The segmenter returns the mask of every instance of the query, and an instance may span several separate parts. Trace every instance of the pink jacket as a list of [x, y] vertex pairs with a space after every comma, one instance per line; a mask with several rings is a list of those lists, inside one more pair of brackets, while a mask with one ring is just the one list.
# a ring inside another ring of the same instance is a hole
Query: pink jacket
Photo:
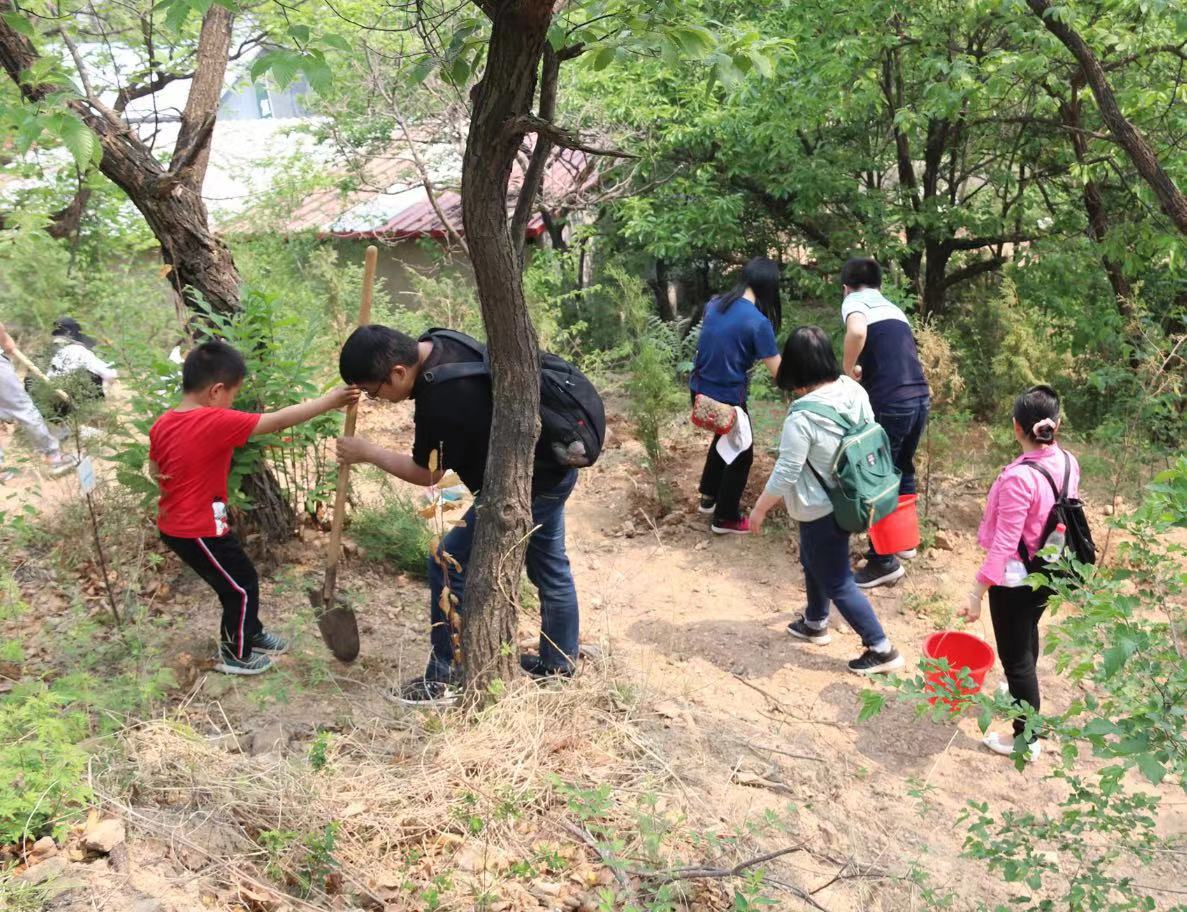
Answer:
[[1070, 460], [1071, 468], [1068, 490], [1068, 497], [1078, 497], [1080, 470], [1075, 457], [1064, 451], [1055, 443], [1029, 453], [1025, 453], [1004, 468], [990, 489], [984, 515], [978, 531], [978, 542], [988, 552], [977, 576], [978, 581], [990, 585], [1002, 584], [1006, 562], [1018, 555], [1019, 540], [1024, 540], [1029, 554], [1033, 555], [1041, 545], [1039, 540], [1055, 500], [1050, 484], [1039, 472], [1023, 464], [1035, 461], [1044, 467], [1058, 485], [1062, 484], [1066, 460]]

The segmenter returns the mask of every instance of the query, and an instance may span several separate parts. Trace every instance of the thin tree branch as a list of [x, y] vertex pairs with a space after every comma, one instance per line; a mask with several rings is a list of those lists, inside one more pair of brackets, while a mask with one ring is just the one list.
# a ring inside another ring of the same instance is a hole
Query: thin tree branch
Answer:
[[504, 129], [508, 135], [535, 133], [538, 138], [546, 138], [557, 146], [595, 155], [626, 159], [639, 159], [637, 155], [619, 150], [594, 146], [584, 141], [574, 132], [530, 114], [521, 114], [509, 120]]

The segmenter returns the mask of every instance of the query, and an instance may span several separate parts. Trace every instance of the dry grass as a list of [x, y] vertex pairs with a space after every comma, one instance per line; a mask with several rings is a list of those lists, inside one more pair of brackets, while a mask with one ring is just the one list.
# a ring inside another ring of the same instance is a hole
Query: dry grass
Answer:
[[[331, 737], [324, 751], [325, 765], [310, 762], [309, 744], [259, 756], [235, 752], [234, 736], [225, 730], [201, 734], [183, 720], [150, 724], [127, 734], [125, 760], [112, 768], [98, 788], [108, 804], [120, 811], [133, 827], [168, 842], [176, 852], [222, 868], [218, 878], [231, 888], [274, 899], [256, 905], [322, 908], [349, 895], [373, 908], [535, 910], [544, 908], [597, 909], [599, 892], [634, 893], [641, 883], [607, 867], [608, 843], [618, 840], [612, 852], [651, 870], [700, 860], [688, 836], [645, 807], [674, 783], [638, 732], [632, 708], [596, 670], [557, 690], [528, 684], [514, 689], [495, 705], [478, 713], [405, 714], [394, 708], [391, 716]], [[688, 909], [718, 909], [722, 890], [712, 886], [687, 893]], [[639, 834], [656, 828], [665, 833], [658, 849]], [[330, 849], [325, 838], [327, 824], [336, 828]]]

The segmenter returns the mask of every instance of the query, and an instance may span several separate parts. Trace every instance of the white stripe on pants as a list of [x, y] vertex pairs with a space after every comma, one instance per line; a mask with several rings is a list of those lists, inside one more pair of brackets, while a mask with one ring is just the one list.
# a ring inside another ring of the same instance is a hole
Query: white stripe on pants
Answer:
[[[51, 455], [59, 452], [59, 443], [50, 431], [44, 419], [23, 387], [10, 361], [0, 354], [0, 420], [9, 420], [18, 422], [23, 428], [37, 450], [46, 455]], [[4, 451], [0, 448], [0, 460]]]

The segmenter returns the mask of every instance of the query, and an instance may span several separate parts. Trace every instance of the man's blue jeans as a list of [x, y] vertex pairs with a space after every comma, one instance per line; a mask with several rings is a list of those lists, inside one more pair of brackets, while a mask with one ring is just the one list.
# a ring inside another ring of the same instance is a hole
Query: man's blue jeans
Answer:
[[823, 629], [827, 625], [830, 603], [835, 604], [845, 621], [860, 635], [863, 645], [883, 653], [890, 645], [869, 601], [855, 583], [849, 557], [849, 534], [840, 529], [832, 513], [820, 519], [800, 524], [800, 560], [804, 570], [808, 600], [804, 620], [815, 629]]
[[[539, 592], [541, 616], [540, 655], [543, 665], [549, 669], [572, 671], [578, 652], [579, 614], [576, 592], [565, 544], [564, 508], [577, 480], [577, 470], [571, 470], [556, 488], [534, 497], [532, 504], [532, 522], [535, 530], [529, 539], [525, 563], [528, 576]], [[444, 571], [432, 556], [428, 562], [430, 593], [432, 651], [425, 678], [442, 681], [449, 680], [452, 670], [453, 650], [448, 619], [439, 604], [445, 583]], [[449, 554], [463, 569], [449, 569], [449, 584], [464, 622], [465, 571], [472, 551], [476, 523], [480, 520], [481, 498], [464, 516], [464, 525], [455, 527], [442, 540], [440, 549]]]
[[[913, 494], [917, 492], [915, 457], [919, 443], [926, 428], [930, 409], [930, 397], [926, 396], [903, 401], [877, 405], [874, 409], [875, 420], [883, 427], [889, 440], [894, 465], [901, 472], [900, 495]], [[894, 555], [878, 556], [871, 545], [867, 555], [870, 560], [879, 560], [888, 564], [895, 561]]]

